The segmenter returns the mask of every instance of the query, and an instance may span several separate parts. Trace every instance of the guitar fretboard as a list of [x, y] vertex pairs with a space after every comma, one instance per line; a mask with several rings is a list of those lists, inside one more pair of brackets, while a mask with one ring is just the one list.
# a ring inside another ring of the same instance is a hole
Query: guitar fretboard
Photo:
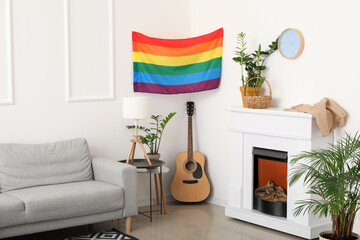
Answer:
[[192, 127], [192, 116], [188, 116], [188, 152], [187, 150], [188, 155], [188, 159], [187, 159], [188, 161], [192, 161], [193, 157], [193, 144]]

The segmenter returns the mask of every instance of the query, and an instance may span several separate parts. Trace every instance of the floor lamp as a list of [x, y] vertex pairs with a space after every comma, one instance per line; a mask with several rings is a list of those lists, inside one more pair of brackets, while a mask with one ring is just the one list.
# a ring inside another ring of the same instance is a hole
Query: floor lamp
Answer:
[[123, 118], [129, 119], [133, 119], [135, 121], [134, 126], [135, 124], [135, 135], [133, 135], [133, 139], [131, 139], [131, 146], [127, 159], [126, 163], [128, 164], [131, 158], [131, 163], [133, 163], [136, 146], [137, 142], [140, 146], [148, 163], [150, 166], [152, 165], [140, 138], [138, 134], [138, 123], [140, 119], [148, 118], [149, 116], [149, 98], [147, 97], [123, 97]]

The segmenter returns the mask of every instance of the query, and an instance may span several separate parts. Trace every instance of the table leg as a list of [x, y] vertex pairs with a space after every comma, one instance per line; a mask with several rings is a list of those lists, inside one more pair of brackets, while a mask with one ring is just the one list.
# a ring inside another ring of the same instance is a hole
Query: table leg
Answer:
[[156, 195], [157, 205], [161, 204], [160, 203], [159, 197], [158, 182], [158, 177], [157, 175], [159, 174], [154, 173], [154, 178], [155, 182], [154, 182], [156, 193]]
[[166, 203], [165, 194], [164, 192], [162, 178], [161, 179], [160, 175], [159, 173], [160, 183], [161, 190], [162, 196], [161, 194], [162, 203], [163, 211], [166, 215], [167, 213], [167, 207]]
[[152, 179], [151, 174], [151, 166], [149, 169], [150, 182], [149, 180], [150, 184], [150, 222], [152, 222], [152, 190], [151, 177]]
[[161, 198], [160, 202], [161, 200], [160, 207], [160, 212], [162, 215], [162, 207], [163, 201], [162, 197], [164, 193], [163, 194], [162, 179], [162, 166], [160, 166], [160, 172], [159, 179], [161, 190], [161, 196], [160, 200]]

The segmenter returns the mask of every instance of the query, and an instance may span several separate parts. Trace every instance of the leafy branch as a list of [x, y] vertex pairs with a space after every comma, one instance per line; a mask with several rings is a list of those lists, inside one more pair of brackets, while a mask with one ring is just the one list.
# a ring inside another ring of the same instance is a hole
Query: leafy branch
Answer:
[[[233, 59], [234, 61], [239, 63], [241, 67], [241, 78], [242, 84], [244, 87], [247, 81], [249, 87], [260, 87], [267, 78], [262, 76], [262, 72], [266, 69], [265, 63], [269, 56], [273, 53], [278, 49], [278, 38], [274, 41], [268, 46], [268, 50], [263, 51], [260, 43], [258, 48], [255, 52], [250, 54], [246, 53], [246, 35], [243, 31], [237, 35], [237, 42], [238, 46], [236, 47], [235, 56]], [[244, 70], [243, 66], [245, 66], [245, 70], [247, 73], [246, 81], [244, 75]]]
[[[164, 130], [169, 121], [176, 115], [176, 112], [170, 112], [164, 119], [162, 115], [151, 115], [150, 119], [154, 121], [150, 122], [151, 127], [149, 128], [142, 126], [138, 126], [138, 129], [142, 131], [146, 135], [140, 135], [140, 140], [141, 138], [142, 143], [149, 147], [150, 153], [151, 154], [155, 154], [159, 152], [159, 150]], [[130, 126], [125, 126], [129, 129], [134, 129], [136, 125], [128, 125]]]

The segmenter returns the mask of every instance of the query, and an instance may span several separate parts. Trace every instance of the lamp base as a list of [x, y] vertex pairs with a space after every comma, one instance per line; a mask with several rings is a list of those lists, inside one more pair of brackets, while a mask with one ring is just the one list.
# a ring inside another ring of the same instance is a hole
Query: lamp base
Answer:
[[148, 163], [150, 166], [152, 165], [150, 160], [143, 145], [141, 140], [137, 134], [137, 130], [136, 133], [136, 134], [132, 140], [131, 138], [131, 146], [127, 159], [126, 164], [129, 164], [131, 158], [131, 163], [133, 163], [136, 146], [136, 143], [139, 143], [140, 146]]

